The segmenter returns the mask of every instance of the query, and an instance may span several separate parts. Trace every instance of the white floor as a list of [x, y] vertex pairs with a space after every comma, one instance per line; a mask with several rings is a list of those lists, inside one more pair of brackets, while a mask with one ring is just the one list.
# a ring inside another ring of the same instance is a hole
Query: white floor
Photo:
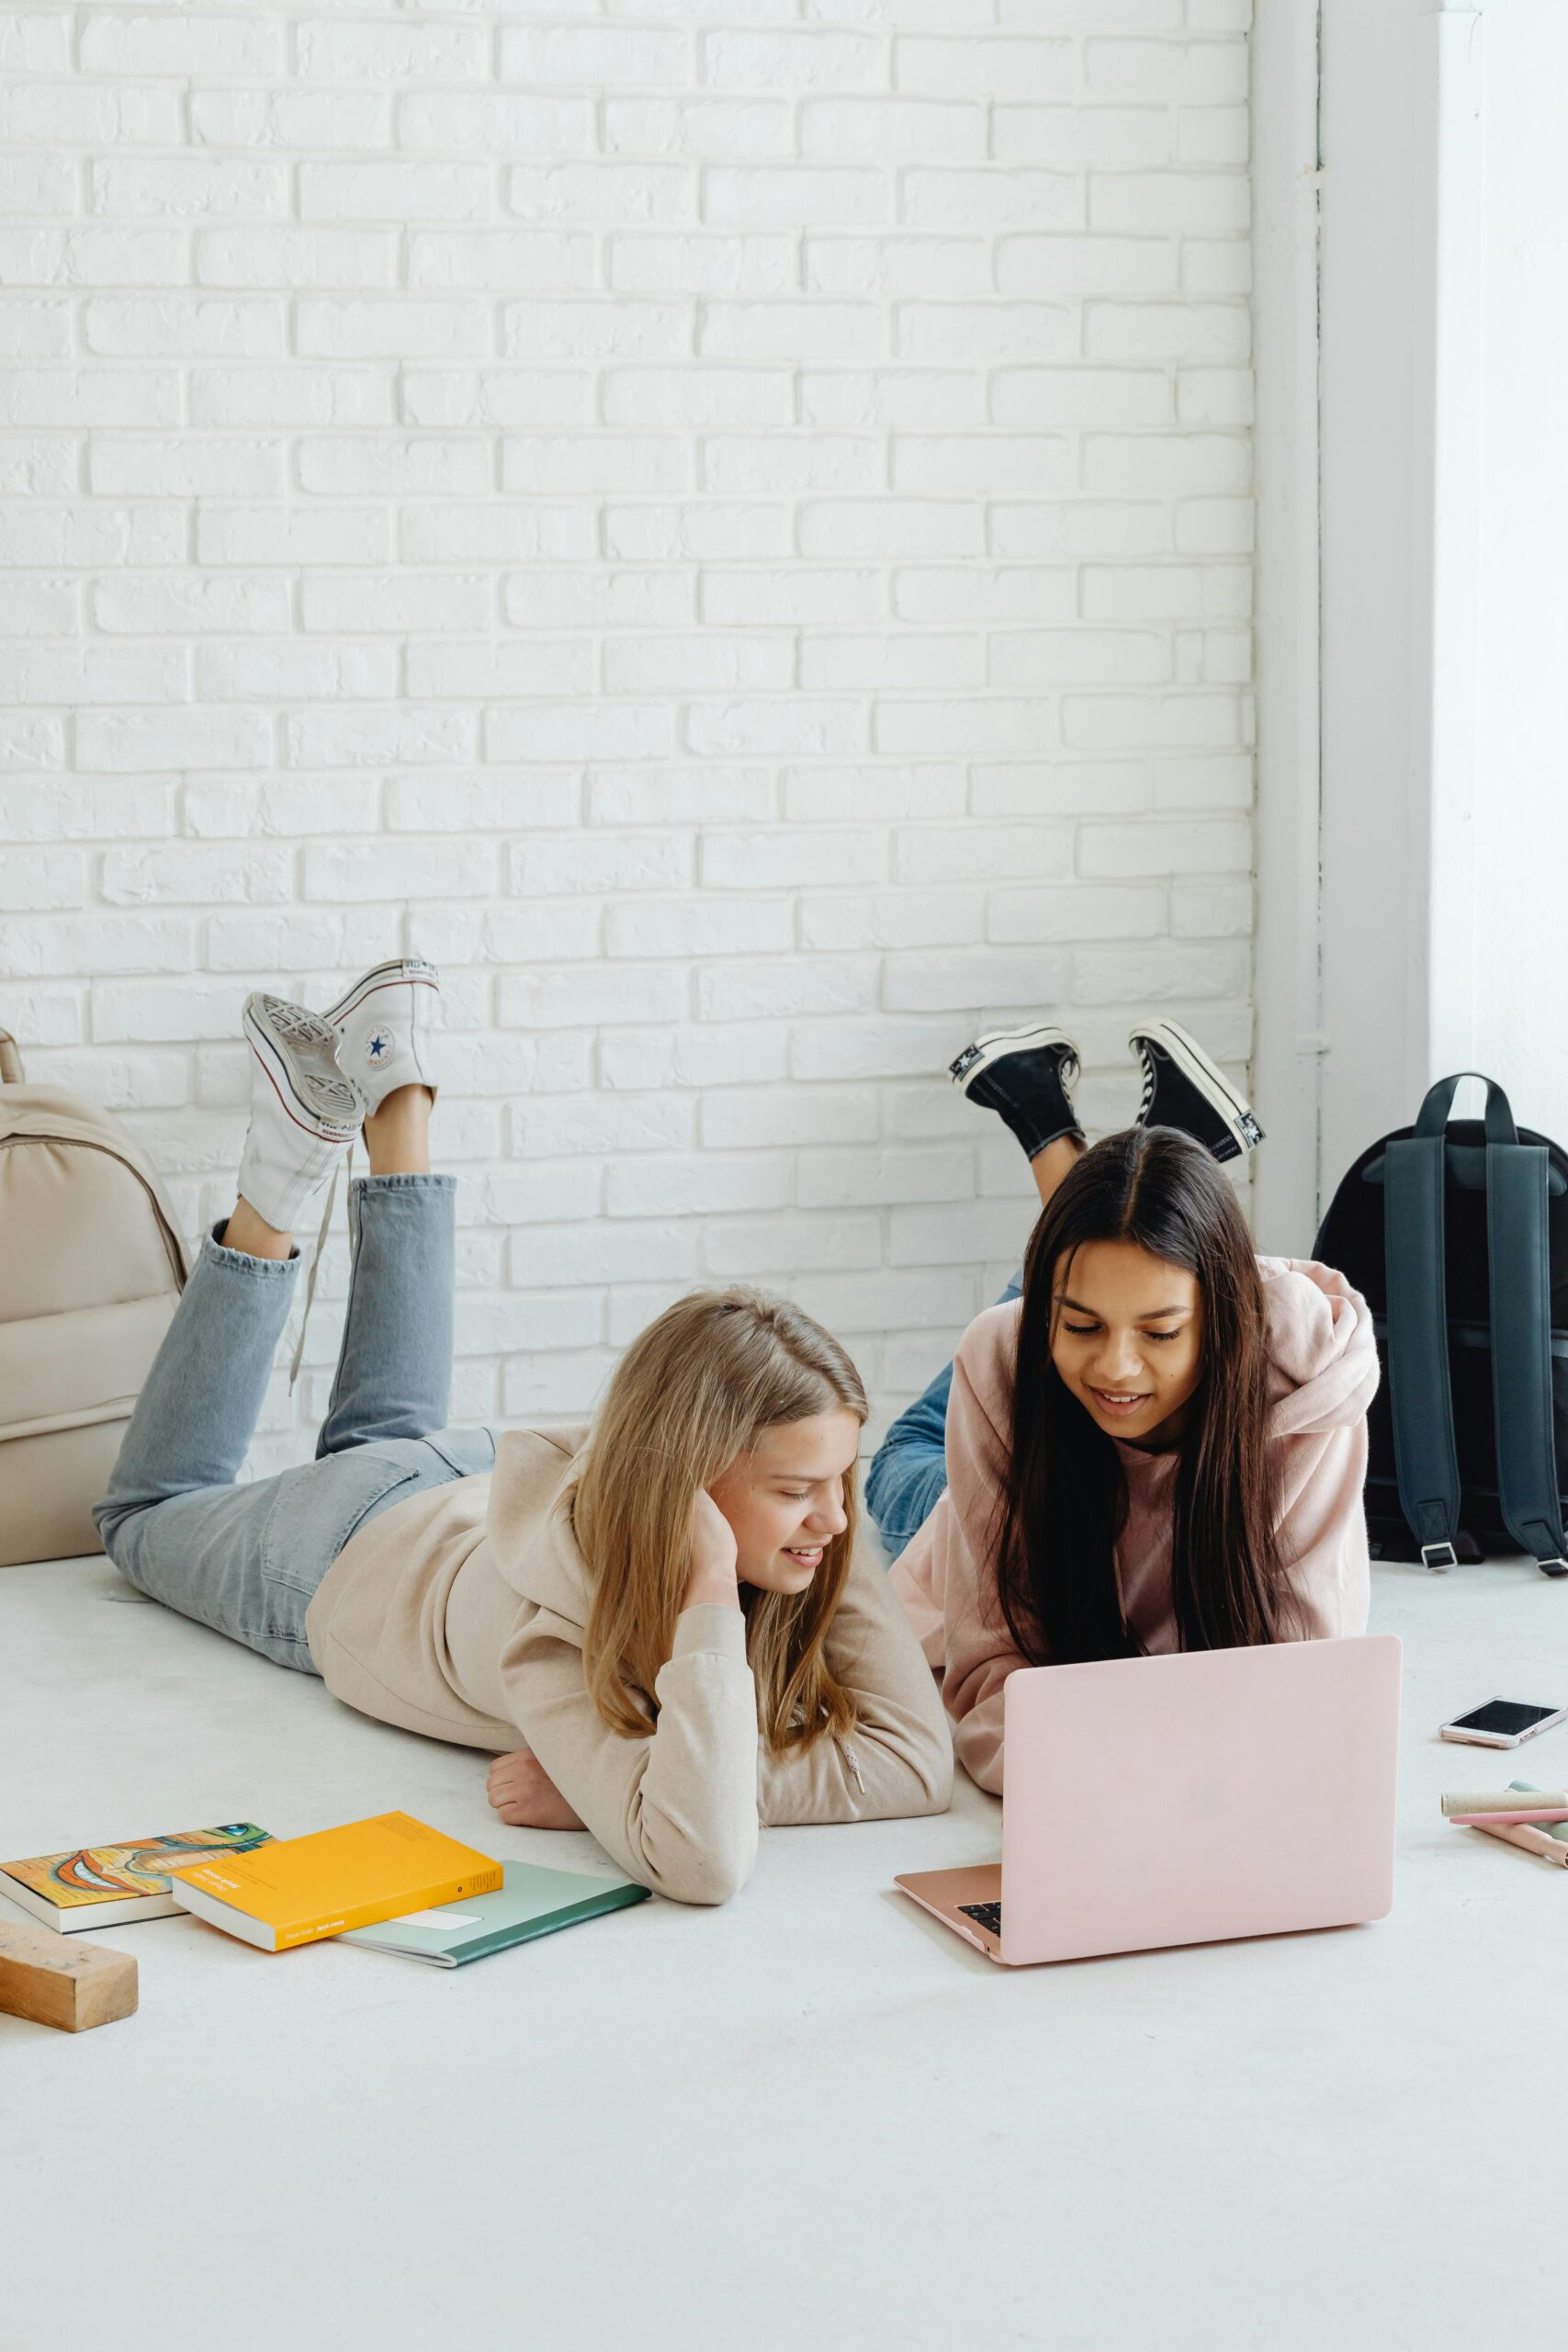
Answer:
[[[1510, 1757], [1442, 1746], [1438, 1721], [1492, 1695], [1568, 1700], [1568, 1590], [1511, 1563], [1435, 1577], [1380, 1570], [1373, 1623], [1407, 1642], [1401, 1865], [1394, 1916], [1378, 1927], [1006, 1973], [888, 1892], [894, 1871], [993, 1856], [999, 1809], [965, 1784], [949, 1817], [922, 1823], [768, 1833], [751, 1887], [717, 1914], [657, 1903], [450, 1974], [334, 1944], [266, 1958], [186, 1918], [107, 1934], [141, 1963], [140, 2014], [77, 2039], [0, 2017], [0, 2352], [54, 2346], [415, 2348], [648, 2346], [704, 2352], [989, 2343], [1072, 2352], [1482, 2352], [1556, 2335], [1564, 2296], [1559, 2208], [1568, 2112], [1568, 1874], [1439, 1821], [1442, 1785], [1568, 1777], [1568, 1728]], [[499, 1855], [593, 1866], [591, 1841], [500, 1829], [483, 1801], [484, 1759], [358, 1720], [321, 1689], [138, 1600], [101, 1560], [0, 1572], [0, 1856], [247, 1816], [284, 1835], [400, 1805]]]

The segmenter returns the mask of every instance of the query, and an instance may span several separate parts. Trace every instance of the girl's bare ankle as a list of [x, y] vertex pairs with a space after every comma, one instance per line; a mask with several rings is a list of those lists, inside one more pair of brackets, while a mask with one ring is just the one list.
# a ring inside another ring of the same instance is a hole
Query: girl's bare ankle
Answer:
[[372, 1176], [430, 1172], [429, 1125], [434, 1098], [430, 1087], [412, 1081], [393, 1091], [365, 1122], [363, 1134]]
[[1073, 1133], [1056, 1137], [1031, 1159], [1030, 1165], [1043, 1207], [1048, 1204], [1058, 1186], [1086, 1148], [1085, 1138]]
[[269, 1225], [248, 1202], [241, 1196], [220, 1238], [220, 1246], [239, 1253], [264, 1260], [285, 1261], [293, 1253], [292, 1235]]

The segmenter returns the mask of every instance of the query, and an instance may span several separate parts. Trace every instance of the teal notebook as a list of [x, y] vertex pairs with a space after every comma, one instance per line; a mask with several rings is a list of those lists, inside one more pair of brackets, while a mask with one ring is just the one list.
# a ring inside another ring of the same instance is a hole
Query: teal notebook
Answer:
[[343, 1934], [339, 1942], [367, 1946], [444, 1967], [453, 1967], [646, 1899], [650, 1890], [626, 1879], [595, 1877], [525, 1864], [506, 1864], [502, 1889], [449, 1905], [409, 1914]]

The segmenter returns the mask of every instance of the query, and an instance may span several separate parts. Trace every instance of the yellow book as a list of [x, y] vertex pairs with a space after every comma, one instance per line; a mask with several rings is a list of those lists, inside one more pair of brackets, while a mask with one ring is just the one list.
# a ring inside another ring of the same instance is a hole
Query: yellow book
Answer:
[[495, 1891], [504, 1883], [502, 1865], [399, 1811], [297, 1838], [272, 1841], [258, 1850], [170, 1872], [170, 1890], [183, 1909], [265, 1951], [280, 1951], [423, 1909]]

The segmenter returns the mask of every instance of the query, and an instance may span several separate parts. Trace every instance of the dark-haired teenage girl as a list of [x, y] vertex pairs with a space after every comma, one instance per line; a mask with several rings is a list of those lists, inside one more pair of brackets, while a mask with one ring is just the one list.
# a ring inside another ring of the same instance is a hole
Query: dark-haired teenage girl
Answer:
[[1368, 1620], [1369, 1557], [1362, 1502], [1368, 1409], [1378, 1378], [1371, 1311], [1339, 1274], [1316, 1263], [1256, 1256], [1236, 1198], [1220, 1166], [1262, 1138], [1250, 1109], [1185, 1032], [1165, 1021], [1133, 1033], [1146, 1080], [1138, 1123], [1087, 1149], [1071, 1104], [1077, 1051], [1061, 1031], [1043, 1026], [976, 1041], [952, 1068], [970, 1099], [998, 1112], [1028, 1153], [1043, 1201], [1019, 1285], [969, 1327], [953, 1363], [889, 1431], [866, 1483], [871, 1509], [896, 1559], [892, 1580], [942, 1682], [958, 1758], [983, 1788], [1002, 1788], [1002, 1685], [1016, 1667], [1357, 1634]]

